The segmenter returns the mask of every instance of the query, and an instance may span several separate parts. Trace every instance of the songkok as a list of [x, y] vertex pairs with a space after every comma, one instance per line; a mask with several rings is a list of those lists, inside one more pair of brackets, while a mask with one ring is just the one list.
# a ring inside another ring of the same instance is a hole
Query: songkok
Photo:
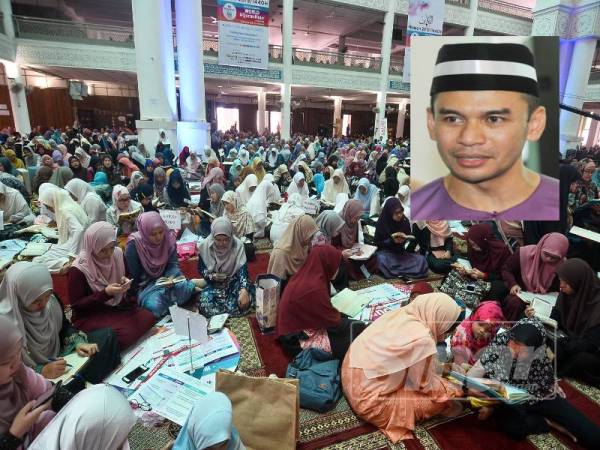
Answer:
[[525, 45], [506, 43], [499, 44], [491, 43], [471, 43], [467, 44], [450, 44], [442, 46], [439, 51], [435, 67], [430, 93], [431, 97], [441, 92], [456, 91], [471, 91], [490, 90], [513, 91], [531, 95], [538, 97], [538, 84], [533, 55]]

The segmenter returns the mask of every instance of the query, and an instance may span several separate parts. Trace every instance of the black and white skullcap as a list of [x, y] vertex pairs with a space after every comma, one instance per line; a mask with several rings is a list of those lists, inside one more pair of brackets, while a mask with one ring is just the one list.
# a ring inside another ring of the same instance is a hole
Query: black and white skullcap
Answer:
[[431, 97], [441, 92], [456, 91], [471, 91], [490, 90], [513, 91], [531, 95], [538, 97], [538, 84], [533, 55], [527, 46], [521, 44], [505, 43], [469, 43], [467, 44], [449, 44], [442, 46], [439, 51], [435, 67], [430, 93]]

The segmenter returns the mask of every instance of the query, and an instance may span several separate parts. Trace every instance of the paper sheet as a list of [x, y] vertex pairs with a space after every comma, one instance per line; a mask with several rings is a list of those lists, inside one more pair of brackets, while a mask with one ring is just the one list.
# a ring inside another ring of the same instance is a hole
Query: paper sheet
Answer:
[[130, 396], [129, 401], [134, 400], [140, 403], [147, 403], [151, 405], [152, 411], [182, 426], [185, 422], [196, 401], [207, 395], [210, 391], [206, 384], [195, 378], [167, 367], [162, 367], [156, 374], [140, 387], [140, 389]]
[[[210, 336], [210, 340], [205, 344], [194, 346], [191, 351], [192, 357], [192, 364], [194, 370], [205, 366], [216, 360], [238, 353], [239, 351], [230, 335], [228, 330], [225, 329]], [[178, 370], [187, 372], [191, 370], [190, 363], [190, 351], [183, 351], [174, 358], [175, 366]]]
[[188, 337], [199, 342], [200, 344], [204, 344], [208, 342], [207, 326], [208, 324], [206, 318], [198, 313], [187, 310], [174, 305], [169, 308], [170, 313], [173, 321], [175, 333], [178, 335]]

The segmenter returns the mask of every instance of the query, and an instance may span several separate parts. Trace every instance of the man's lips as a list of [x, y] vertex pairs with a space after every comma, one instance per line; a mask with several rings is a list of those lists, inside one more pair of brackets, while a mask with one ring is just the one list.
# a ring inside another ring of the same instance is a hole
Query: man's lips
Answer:
[[485, 155], [475, 154], [455, 154], [454, 157], [457, 161], [460, 166], [467, 168], [476, 168], [480, 167], [485, 164], [487, 160], [492, 158]]

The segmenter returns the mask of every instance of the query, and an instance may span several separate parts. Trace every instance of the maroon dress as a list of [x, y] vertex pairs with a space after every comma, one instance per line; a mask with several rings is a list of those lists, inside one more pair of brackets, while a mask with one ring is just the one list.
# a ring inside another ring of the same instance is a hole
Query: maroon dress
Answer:
[[117, 336], [121, 351], [125, 350], [132, 345], [149, 329], [153, 326], [156, 320], [151, 312], [143, 308], [138, 307], [136, 303], [126, 298], [117, 306], [112, 306], [105, 304], [111, 297], [103, 291], [93, 292], [84, 274], [77, 268], [71, 267], [68, 274], [68, 280], [69, 298], [73, 313], [72, 322], [78, 328], [85, 332], [90, 332], [102, 328], [112, 328]]

